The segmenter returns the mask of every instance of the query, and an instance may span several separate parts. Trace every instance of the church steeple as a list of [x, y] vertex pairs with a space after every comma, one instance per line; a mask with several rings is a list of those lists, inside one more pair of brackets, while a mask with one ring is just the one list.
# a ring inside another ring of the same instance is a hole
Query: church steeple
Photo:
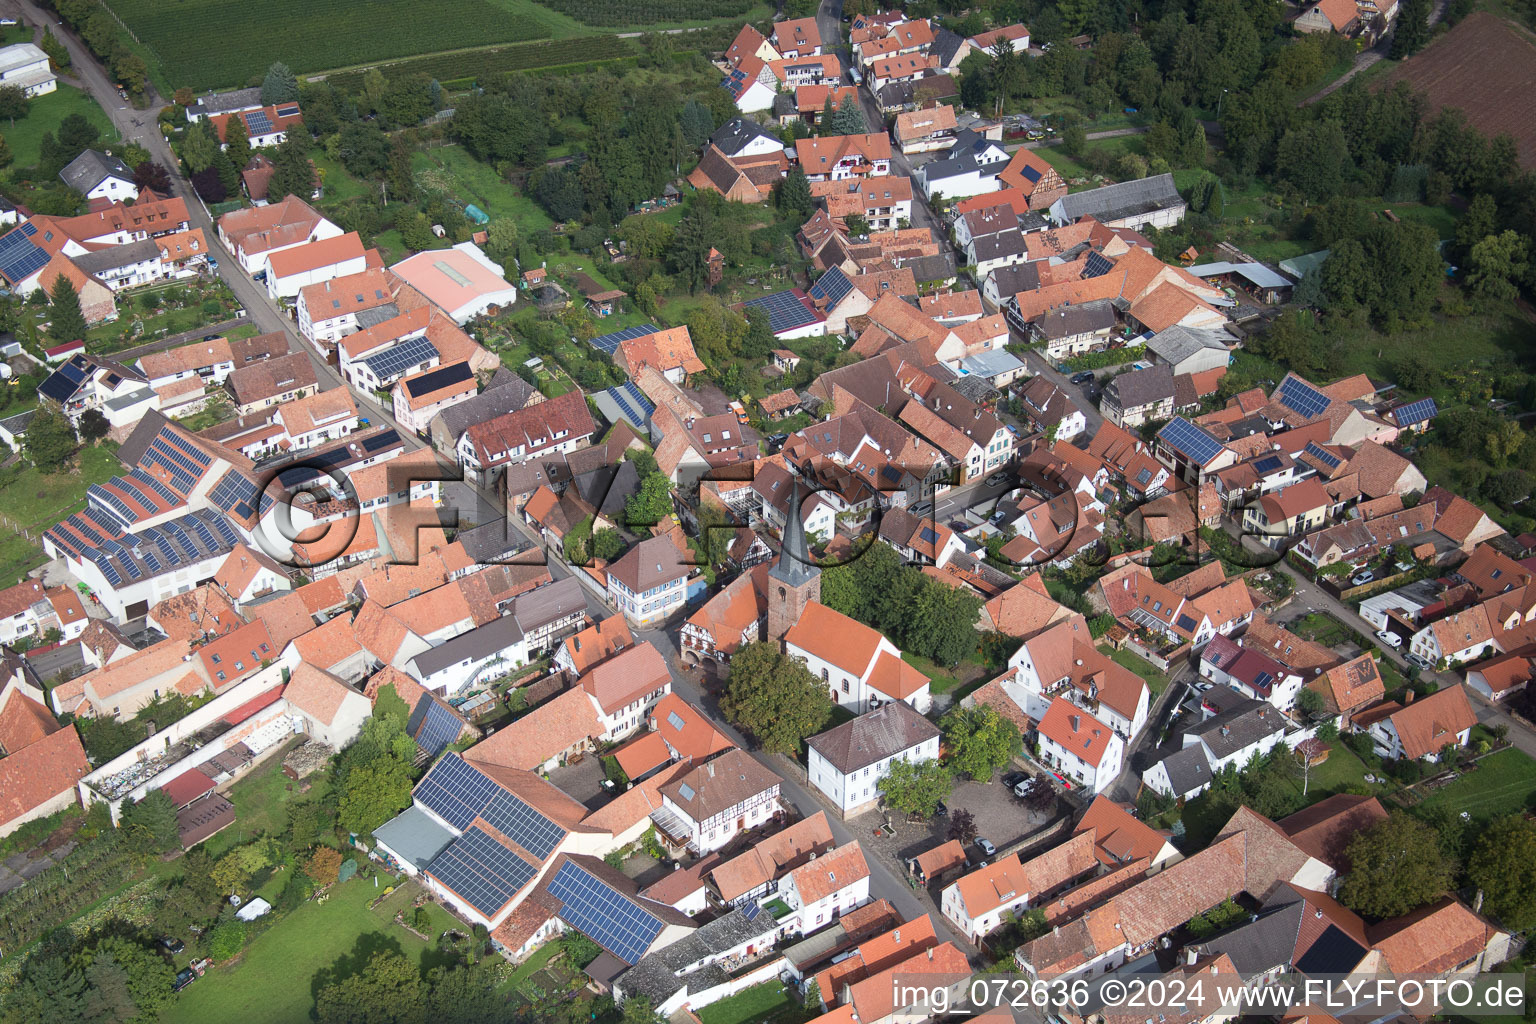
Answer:
[[812, 563], [804, 525], [799, 481], [795, 478], [788, 501], [782, 547], [778, 560], [769, 571], [768, 616], [768, 640], [779, 641], [799, 619], [806, 605], [820, 599], [820, 569]]

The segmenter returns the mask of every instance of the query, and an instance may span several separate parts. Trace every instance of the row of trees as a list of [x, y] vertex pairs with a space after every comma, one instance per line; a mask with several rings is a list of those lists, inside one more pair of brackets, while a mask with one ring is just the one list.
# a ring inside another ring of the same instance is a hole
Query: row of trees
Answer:
[[845, 564], [825, 569], [822, 573], [822, 599], [825, 604], [880, 631], [903, 649], [945, 666], [953, 666], [976, 651], [978, 641], [974, 625], [981, 605], [980, 599], [966, 591], [945, 585], [904, 562], [892, 547], [876, 542]]

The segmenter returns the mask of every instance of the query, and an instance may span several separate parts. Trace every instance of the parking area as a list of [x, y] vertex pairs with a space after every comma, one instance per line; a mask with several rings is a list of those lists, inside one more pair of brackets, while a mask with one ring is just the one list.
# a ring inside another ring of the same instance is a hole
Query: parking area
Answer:
[[[1054, 804], [1034, 811], [999, 781], [999, 772], [991, 782], [958, 781], [946, 803], [951, 817], [959, 811], [969, 811], [974, 817], [980, 837], [988, 840], [999, 850], [1012, 846], [1041, 829], [1056, 817]], [[892, 835], [879, 830], [884, 820], [881, 812], [873, 811], [849, 820], [848, 824], [860, 841], [894, 860], [903, 874], [910, 859], [945, 841], [951, 818], [940, 814], [925, 822], [909, 822], [899, 815], [891, 815]], [[966, 851], [974, 860], [984, 856], [973, 844]]]
[[563, 792], [582, 803], [589, 811], [598, 809], [613, 798], [602, 786], [605, 774], [601, 759], [596, 753], [588, 753], [580, 762], [559, 767], [549, 773], [550, 781]]

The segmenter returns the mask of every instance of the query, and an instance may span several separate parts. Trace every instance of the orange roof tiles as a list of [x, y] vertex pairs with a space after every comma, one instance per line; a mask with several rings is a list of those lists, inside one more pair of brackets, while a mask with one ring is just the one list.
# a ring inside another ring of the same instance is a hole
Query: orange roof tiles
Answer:
[[350, 232], [343, 235], [298, 246], [273, 253], [267, 259], [272, 273], [281, 278], [308, 272], [360, 258], [364, 255], [360, 238], [357, 232]]
[[815, 857], [819, 857], [834, 846], [834, 839], [825, 812], [818, 813], [760, 841], [746, 851], [715, 867], [710, 873], [710, 877], [721, 899], [728, 903], [774, 881]]
[[584, 739], [602, 736], [603, 730], [593, 698], [580, 687], [566, 691], [468, 750], [465, 755], [467, 760], [525, 770], [536, 769], [550, 759], [577, 745]]

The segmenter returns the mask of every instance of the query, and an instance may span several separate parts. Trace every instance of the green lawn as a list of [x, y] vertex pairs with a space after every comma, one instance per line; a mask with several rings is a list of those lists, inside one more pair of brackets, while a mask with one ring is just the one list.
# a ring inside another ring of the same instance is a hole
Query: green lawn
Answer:
[[[187, 307], [147, 313], [128, 299], [121, 304], [119, 318], [87, 329], [85, 340], [90, 353], [105, 354], [149, 343], [158, 338], [181, 333], [230, 319], [229, 311], [223, 310], [211, 315], [203, 311], [200, 304]], [[134, 324], [142, 324], [142, 329], [135, 333]]]
[[785, 986], [779, 980], [771, 980], [742, 991], [736, 995], [712, 1004], [696, 1012], [703, 1024], [756, 1024], [797, 1009], [798, 1005], [790, 996]]
[[[1081, 161], [1068, 155], [1059, 144], [1037, 148], [1036, 152], [1055, 168], [1064, 178], [1068, 179], [1072, 192], [1097, 187], [1105, 183], [1092, 181], [1093, 172]], [[1084, 152], [1106, 152], [1116, 158], [1128, 152], [1143, 153], [1143, 147], [1139, 136], [1122, 136], [1112, 138], [1088, 141]], [[1089, 131], [1107, 130], [1094, 124]]]
[[901, 659], [916, 668], [930, 679], [930, 693], [938, 694], [950, 692], [961, 684], [961, 679], [951, 670], [943, 669], [930, 660], [909, 652], [904, 652]]
[[[282, 772], [282, 756], [274, 756], [266, 764], [231, 787], [229, 797], [237, 812], [237, 823], [207, 841], [205, 847], [210, 854], [215, 856], [260, 834], [279, 835], [286, 831], [288, 823], [287, 803], [299, 797], [298, 784]], [[303, 799], [321, 799], [328, 787], [328, 775], [323, 771], [308, 777], [313, 784]]]
[[24, 528], [45, 529], [83, 506], [88, 485], [103, 482], [124, 469], [116, 456], [116, 446], [106, 444], [83, 449], [78, 456], [77, 467], [68, 472], [46, 473], [24, 463], [0, 472], [0, 514], [5, 517], [4, 526], [12, 530], [16, 524]]
[[0, 587], [7, 586], [22, 581], [28, 572], [45, 564], [49, 560], [39, 545], [20, 535], [8, 535], [0, 539]]
[[384, 878], [377, 889], [372, 882], [357, 879], [332, 888], [325, 904], [310, 900], [255, 939], [235, 962], [214, 969], [186, 990], [161, 1017], [162, 1024], [202, 1024], [209, 1021], [239, 1020], [244, 1024], [292, 1024], [308, 1020], [314, 1005], [313, 983], [318, 972], [354, 973], [373, 952], [394, 949], [429, 965], [431, 958], [427, 945], [410, 932], [393, 924], [393, 917], [409, 899], [409, 887], [392, 896], [376, 910], [367, 905], [383, 892]]
[[[1347, 787], [1358, 787], [1363, 786], [1379, 793], [1389, 787], [1365, 782], [1366, 766], [1342, 741], [1336, 741], [1330, 745], [1331, 752], [1327, 761], [1312, 768], [1304, 781], [1300, 776], [1294, 780], [1297, 790], [1301, 790], [1305, 780], [1307, 803], [1314, 803], [1342, 791]], [[1378, 778], [1383, 778], [1379, 770], [1372, 773]]]
[[1536, 760], [1510, 747], [1479, 760], [1477, 769], [1467, 772], [1453, 782], [1432, 792], [1420, 805], [1425, 808], [1444, 805], [1456, 810], [1469, 812], [1474, 818], [1485, 819], [1522, 811], [1536, 804]]
[[520, 231], [526, 235], [550, 226], [553, 222], [543, 210], [527, 195], [503, 179], [492, 167], [477, 160], [460, 146], [452, 145], [416, 152], [413, 156], [413, 167], [429, 191], [438, 178], [452, 197], [463, 203], [477, 205], [493, 219], [511, 216], [518, 224]]
[[60, 82], [54, 92], [32, 100], [28, 115], [11, 127], [8, 122], [0, 122], [0, 130], [12, 150], [14, 168], [32, 168], [39, 162], [42, 136], [48, 132], [55, 132], [64, 119], [72, 114], [80, 113], [101, 130], [100, 145], [115, 146], [117, 137], [107, 113], [83, 91]]
[[379, 191], [374, 185], [354, 176], [343, 167], [339, 161], [332, 158], [321, 148], [312, 149], [310, 156], [320, 175], [324, 191], [324, 202], [328, 204], [334, 202], [343, 202], [365, 196], [372, 196]]
[[1109, 652], [1111, 658], [1118, 663], [1144, 679], [1152, 693], [1154, 699], [1166, 689], [1170, 681], [1168, 676], [1127, 649], [1122, 649]]

